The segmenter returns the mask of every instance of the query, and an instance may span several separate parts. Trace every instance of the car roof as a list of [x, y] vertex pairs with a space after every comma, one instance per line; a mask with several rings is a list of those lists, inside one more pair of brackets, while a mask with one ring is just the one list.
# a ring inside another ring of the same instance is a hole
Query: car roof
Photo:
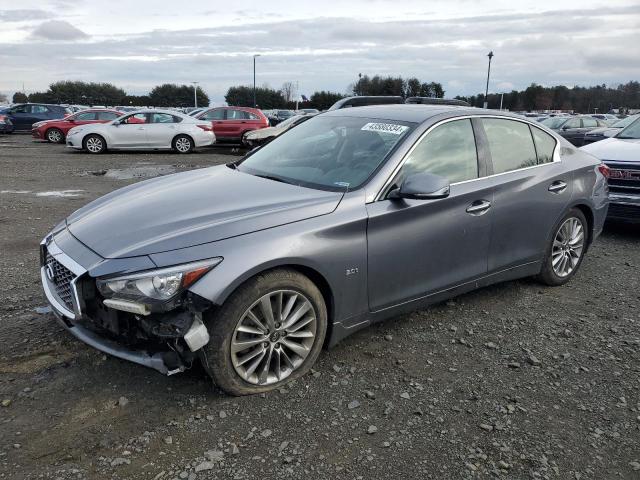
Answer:
[[520, 120], [527, 120], [522, 117], [509, 112], [492, 110], [470, 107], [443, 105], [407, 104], [388, 104], [384, 105], [377, 105], [346, 108], [328, 111], [321, 114], [323, 116], [336, 116], [370, 118], [376, 118], [390, 120], [411, 122], [416, 123], [422, 123], [436, 116], [454, 117], [459, 116], [496, 115], [510, 117]]

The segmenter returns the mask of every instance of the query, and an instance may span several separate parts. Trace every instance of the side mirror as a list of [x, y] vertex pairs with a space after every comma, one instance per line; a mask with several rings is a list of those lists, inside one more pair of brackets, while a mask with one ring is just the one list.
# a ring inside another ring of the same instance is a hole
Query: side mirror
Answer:
[[409, 199], [419, 199], [421, 200], [445, 198], [449, 196], [450, 190], [450, 184], [449, 180], [441, 176], [428, 173], [419, 173], [406, 177], [399, 188], [390, 192], [387, 198], [394, 199], [404, 198]]

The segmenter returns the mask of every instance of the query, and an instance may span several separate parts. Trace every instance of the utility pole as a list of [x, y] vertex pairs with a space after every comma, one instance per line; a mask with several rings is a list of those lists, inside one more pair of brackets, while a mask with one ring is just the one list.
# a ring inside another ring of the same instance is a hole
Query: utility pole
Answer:
[[254, 54], [253, 57], [253, 107], [255, 108], [257, 107], [256, 96], [256, 57], [262, 56], [259, 54]]
[[199, 82], [195, 81], [192, 81], [194, 82], [190, 82], [194, 85], [194, 107], [196, 108], [198, 107], [197, 102], [197, 86]]
[[488, 88], [490, 76], [490, 73], [491, 61], [494, 55], [492, 51], [490, 51], [488, 55], [487, 55], [489, 59], [488, 65], [488, 69], [486, 87], [485, 94], [484, 109], [488, 108]]
[[503, 107], [503, 99], [504, 93], [501, 93], [500, 106], [500, 111], [502, 111]]

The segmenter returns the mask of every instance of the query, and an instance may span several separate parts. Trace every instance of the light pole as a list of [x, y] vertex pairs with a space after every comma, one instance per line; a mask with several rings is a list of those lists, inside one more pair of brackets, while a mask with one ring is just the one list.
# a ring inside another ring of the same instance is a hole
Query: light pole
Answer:
[[502, 111], [503, 107], [503, 101], [504, 93], [501, 93], [500, 106], [500, 111]]
[[190, 82], [194, 85], [194, 107], [197, 108], [197, 86], [199, 82], [196, 81], [192, 81], [194, 82]]
[[253, 107], [255, 108], [257, 107], [256, 98], [256, 57], [262, 56], [259, 54], [254, 54], [253, 57]]
[[488, 55], [487, 55], [489, 59], [488, 65], [488, 69], [486, 86], [485, 95], [484, 108], [486, 109], [488, 106], [488, 89], [490, 74], [491, 60], [494, 55], [492, 51], [490, 51]]

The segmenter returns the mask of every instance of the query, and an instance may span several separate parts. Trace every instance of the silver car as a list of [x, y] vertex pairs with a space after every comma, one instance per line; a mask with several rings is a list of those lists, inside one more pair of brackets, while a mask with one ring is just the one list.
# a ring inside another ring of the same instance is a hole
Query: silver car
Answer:
[[315, 116], [233, 163], [144, 181], [113, 192], [81, 208], [57, 226], [41, 243], [41, 275], [44, 291], [63, 327], [79, 339], [105, 352], [171, 374], [183, 371], [199, 359], [219, 387], [236, 396], [269, 391], [305, 374], [315, 362], [323, 345], [328, 347], [365, 326], [497, 282], [533, 275], [546, 285], [563, 285], [576, 274], [587, 250], [602, 229], [608, 206], [606, 166], [539, 124], [502, 112], [452, 106], [386, 105], [332, 111]]
[[215, 138], [211, 122], [196, 119], [178, 112], [153, 109], [147, 109], [126, 114], [108, 123], [85, 125], [72, 128], [67, 134], [66, 141], [67, 146], [74, 149], [83, 150], [93, 154], [99, 154], [111, 149], [138, 149], [173, 150], [179, 153], [191, 153], [195, 148], [213, 145]]

